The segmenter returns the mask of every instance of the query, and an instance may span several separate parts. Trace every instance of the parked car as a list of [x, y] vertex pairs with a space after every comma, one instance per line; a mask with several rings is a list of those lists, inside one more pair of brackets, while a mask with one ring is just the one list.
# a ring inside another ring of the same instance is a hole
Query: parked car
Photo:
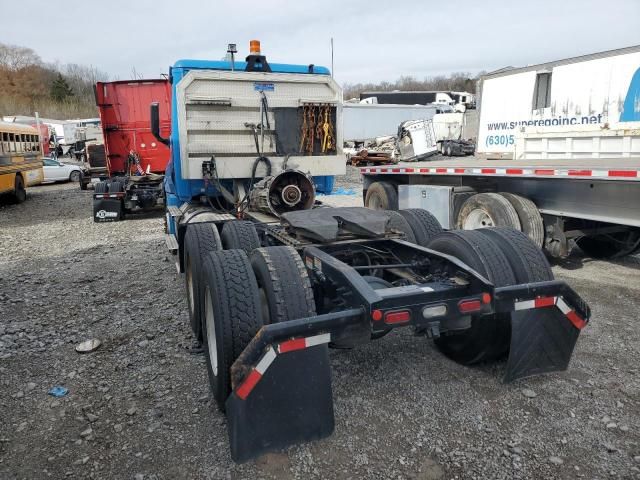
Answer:
[[44, 182], [57, 182], [66, 181], [79, 182], [81, 174], [81, 170], [79, 166], [66, 164], [49, 157], [45, 157], [43, 160]]

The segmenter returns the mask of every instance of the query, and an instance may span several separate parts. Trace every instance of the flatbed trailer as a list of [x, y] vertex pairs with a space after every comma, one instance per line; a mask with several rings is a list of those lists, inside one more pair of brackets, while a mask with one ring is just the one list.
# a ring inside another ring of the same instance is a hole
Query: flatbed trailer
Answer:
[[640, 201], [640, 157], [502, 160], [482, 160], [471, 157], [462, 159], [400, 164], [390, 167], [362, 167], [365, 205], [375, 208], [425, 208], [433, 213], [446, 228], [480, 228], [486, 226], [510, 226], [523, 231], [553, 256], [566, 256], [576, 242], [589, 255], [607, 257], [629, 254], [637, 250], [640, 245], [640, 211], [637, 207]]
[[[523, 233], [506, 228], [444, 232], [438, 220], [424, 209], [378, 211], [361, 207], [330, 208], [315, 200], [314, 177], [344, 173], [345, 164], [342, 150], [341, 91], [325, 68], [312, 65], [269, 64], [254, 41], [246, 62], [177, 61], [171, 72], [173, 107], [171, 138], [161, 135], [157, 105], [151, 104], [151, 129], [158, 140], [171, 146], [171, 158], [165, 178], [167, 228], [166, 244], [184, 278], [189, 318], [196, 345], [204, 351], [211, 390], [219, 408], [226, 413], [231, 457], [239, 462], [301, 442], [320, 439], [333, 433], [334, 423], [329, 347], [350, 348], [378, 339], [401, 327], [412, 328], [416, 335], [433, 339], [442, 352], [464, 366], [507, 357], [505, 381], [567, 368], [580, 331], [590, 319], [589, 307], [566, 283], [556, 280], [542, 251]], [[336, 140], [326, 146], [332, 128]]]

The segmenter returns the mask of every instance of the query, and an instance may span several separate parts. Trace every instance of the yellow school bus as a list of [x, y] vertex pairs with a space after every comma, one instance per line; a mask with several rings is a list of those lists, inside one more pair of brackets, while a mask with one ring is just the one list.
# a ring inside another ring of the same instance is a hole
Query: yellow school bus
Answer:
[[4, 122], [0, 122], [0, 194], [7, 193], [13, 196], [16, 202], [23, 202], [26, 198], [26, 187], [42, 183], [43, 179], [43, 164], [42, 153], [38, 131], [31, 126]]

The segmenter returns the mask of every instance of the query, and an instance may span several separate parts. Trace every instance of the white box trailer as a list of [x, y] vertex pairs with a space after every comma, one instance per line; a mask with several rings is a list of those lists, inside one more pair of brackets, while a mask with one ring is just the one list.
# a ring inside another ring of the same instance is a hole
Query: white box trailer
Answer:
[[[640, 46], [630, 47], [520, 68], [504, 69], [482, 76], [479, 85], [479, 119], [477, 152], [487, 158], [513, 158], [518, 137], [533, 134], [538, 137], [565, 135], [569, 137], [575, 132], [606, 130], [613, 131], [626, 129], [625, 123], [640, 121]], [[617, 152], [605, 152], [609, 158], [617, 156]], [[569, 158], [557, 151], [555, 158]]]
[[[368, 167], [362, 169], [365, 205], [391, 209], [420, 207], [431, 211], [445, 227], [469, 229], [489, 227], [511, 227], [522, 231], [553, 256], [566, 256], [575, 244], [592, 257], [614, 257], [640, 251], [640, 95], [640, 47], [630, 47], [541, 65], [495, 72], [484, 77], [481, 82], [478, 146], [481, 158], [401, 164], [391, 167]], [[375, 183], [382, 183], [381, 188], [370, 188]]]

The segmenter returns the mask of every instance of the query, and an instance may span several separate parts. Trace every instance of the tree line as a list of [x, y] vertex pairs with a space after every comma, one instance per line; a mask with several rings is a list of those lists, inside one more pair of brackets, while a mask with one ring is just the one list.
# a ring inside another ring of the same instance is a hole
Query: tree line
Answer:
[[360, 93], [371, 91], [463, 91], [471, 93], [476, 93], [476, 85], [479, 78], [484, 72], [474, 75], [463, 72], [456, 72], [449, 75], [429, 76], [421, 80], [411, 76], [402, 76], [394, 82], [385, 81], [377, 83], [357, 83], [344, 85], [344, 100], [359, 98]]
[[37, 111], [41, 117], [59, 119], [82, 118], [96, 117], [98, 113], [95, 104], [93, 89], [96, 82], [108, 80], [108, 74], [92, 66], [73, 64], [45, 63], [33, 49], [25, 47], [0, 43], [0, 115], [32, 115]]
[[[37, 110], [42, 118], [62, 119], [96, 117], [98, 114], [93, 91], [96, 81], [108, 81], [109, 75], [93, 66], [73, 64], [45, 63], [33, 49], [25, 47], [0, 43], [0, 115], [33, 115]], [[410, 91], [415, 90], [464, 91], [475, 93], [477, 81], [481, 74], [475, 75], [463, 72], [456, 72], [447, 76], [443, 75], [426, 77], [421, 80], [411, 76], [402, 76], [394, 82], [364, 83], [344, 84], [344, 99], [359, 98], [359, 94], [366, 91]]]

